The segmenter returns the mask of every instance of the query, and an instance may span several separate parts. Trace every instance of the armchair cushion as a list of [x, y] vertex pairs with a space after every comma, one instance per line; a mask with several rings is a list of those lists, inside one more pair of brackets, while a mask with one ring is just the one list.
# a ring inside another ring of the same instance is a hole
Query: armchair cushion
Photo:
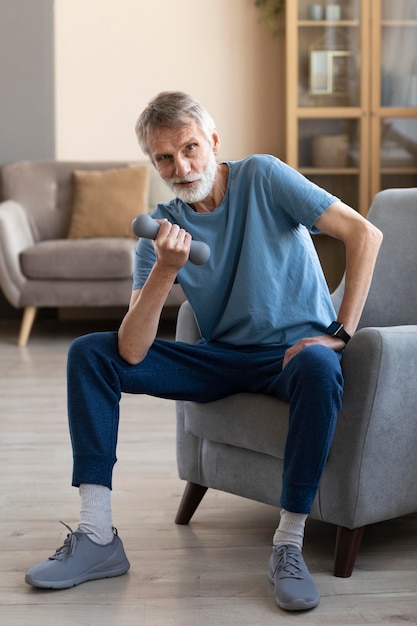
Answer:
[[70, 240], [51, 240], [40, 242], [20, 252], [20, 263], [23, 274], [29, 279], [42, 280], [102, 280], [123, 279], [132, 277], [135, 242], [127, 238], [118, 238], [103, 237], [99, 238]]
[[188, 433], [201, 438], [229, 445], [270, 455], [277, 458], [283, 459], [285, 442], [288, 430], [288, 404], [280, 401], [271, 396], [247, 393], [241, 393], [208, 403], [201, 404], [190, 402], [184, 402], [184, 429]]
[[73, 174], [74, 192], [71, 221], [68, 235], [68, 239], [103, 237], [133, 237], [130, 224], [137, 214], [147, 212], [148, 208], [149, 184], [149, 169], [148, 165], [94, 171], [75, 170]]

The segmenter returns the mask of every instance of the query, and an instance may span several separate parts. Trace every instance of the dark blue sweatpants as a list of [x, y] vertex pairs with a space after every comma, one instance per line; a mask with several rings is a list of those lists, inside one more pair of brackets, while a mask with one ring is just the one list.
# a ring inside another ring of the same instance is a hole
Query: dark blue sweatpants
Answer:
[[137, 365], [129, 365], [118, 353], [117, 332], [88, 334], [75, 340], [70, 347], [68, 358], [68, 412], [74, 459], [73, 485], [78, 487], [82, 483], [102, 484], [111, 488], [113, 467], [115, 463], [121, 393], [146, 394], [158, 397], [206, 403], [238, 392], [250, 392], [270, 394], [290, 403], [289, 428], [285, 451], [281, 505], [290, 512], [309, 513], [318, 487], [332, 441], [338, 412], [340, 408], [343, 385], [339, 354], [323, 346], [315, 345], [305, 348], [282, 369], [283, 348], [253, 346], [239, 347], [204, 341], [194, 345], [178, 342], [156, 340], [143, 361]]

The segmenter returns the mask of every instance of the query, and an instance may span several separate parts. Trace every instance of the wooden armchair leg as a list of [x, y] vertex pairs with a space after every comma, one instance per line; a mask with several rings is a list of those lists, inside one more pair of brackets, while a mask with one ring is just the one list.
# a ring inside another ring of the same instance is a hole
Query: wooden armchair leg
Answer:
[[351, 530], [344, 527], [338, 526], [337, 531], [334, 564], [334, 576], [339, 577], [346, 578], [351, 576], [359, 550], [364, 533], [366, 527], [358, 528]]
[[175, 520], [175, 524], [184, 525], [188, 524], [191, 518], [199, 505], [208, 488], [194, 483], [188, 482], [185, 488], [179, 508]]
[[37, 308], [33, 306], [29, 306], [24, 309], [24, 311], [20, 331], [18, 339], [18, 346], [22, 347], [26, 346], [37, 312]]

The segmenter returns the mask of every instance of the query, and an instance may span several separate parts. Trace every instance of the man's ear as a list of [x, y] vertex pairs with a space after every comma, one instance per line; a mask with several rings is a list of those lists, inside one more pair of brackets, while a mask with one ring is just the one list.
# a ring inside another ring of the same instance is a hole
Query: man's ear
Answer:
[[211, 136], [212, 138], [212, 144], [213, 152], [216, 153], [219, 151], [221, 145], [221, 141], [216, 129], [214, 129]]

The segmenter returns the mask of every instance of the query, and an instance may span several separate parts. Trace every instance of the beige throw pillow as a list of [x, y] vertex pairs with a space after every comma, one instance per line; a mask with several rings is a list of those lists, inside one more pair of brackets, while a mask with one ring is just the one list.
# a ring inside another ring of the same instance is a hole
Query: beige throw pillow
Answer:
[[149, 167], [144, 165], [97, 171], [77, 170], [73, 172], [74, 189], [72, 214], [68, 238], [119, 237], [134, 237], [130, 227], [135, 215], [148, 212], [149, 180]]

